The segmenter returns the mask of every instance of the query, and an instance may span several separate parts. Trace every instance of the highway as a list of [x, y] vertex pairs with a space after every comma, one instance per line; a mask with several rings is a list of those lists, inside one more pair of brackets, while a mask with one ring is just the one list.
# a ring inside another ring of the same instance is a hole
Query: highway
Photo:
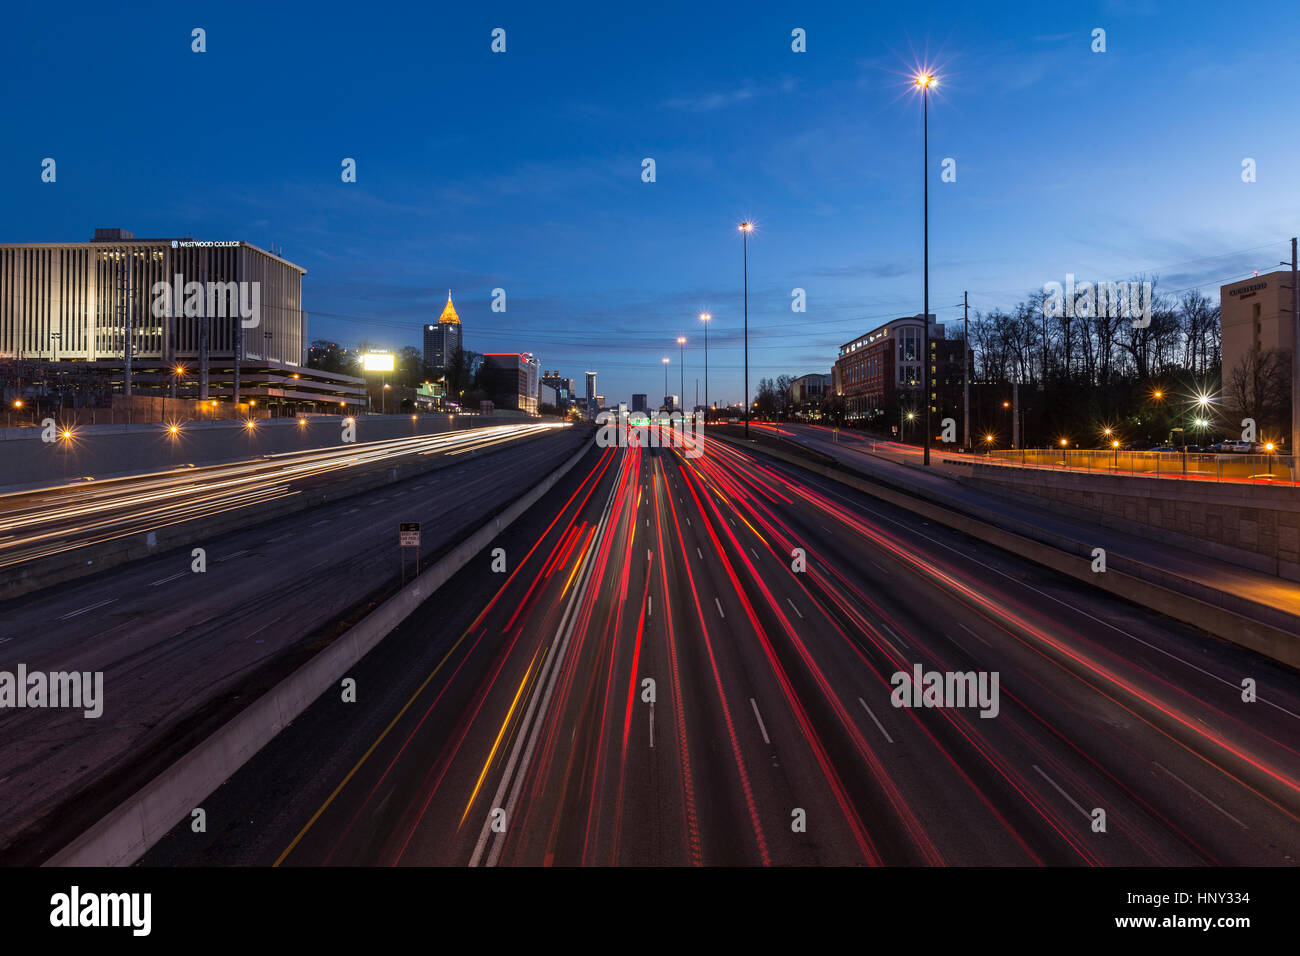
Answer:
[[[195, 572], [190, 547], [173, 549], [0, 603], [0, 669], [104, 672], [104, 713], [92, 720], [71, 709], [4, 709], [0, 716], [0, 861], [38, 863], [236, 713], [251, 696], [272, 685], [399, 586], [404, 562], [396, 543], [398, 522], [420, 522], [423, 565], [473, 531], [531, 485], [519, 476], [547, 474], [591, 439], [584, 429], [545, 428], [520, 431], [510, 425], [503, 431], [458, 432], [385, 449], [364, 448], [363, 459], [438, 451], [446, 458], [434, 470], [303, 510], [202, 537], [206, 569]], [[200, 470], [193, 498], [238, 500], [249, 486], [283, 487], [295, 493], [306, 483], [345, 475], [347, 458], [331, 452], [314, 453], [289, 465], [264, 461]], [[117, 495], [96, 483], [93, 504], [122, 525], [147, 524], [154, 505], [147, 495]], [[76, 492], [65, 490], [22, 497], [30, 515], [44, 502], [57, 514], [87, 504]], [[147, 476], [124, 484], [169, 494], [178, 508], [188, 502], [182, 477]], [[406, 550], [407, 576], [414, 574], [415, 551]]]
[[[1300, 846], [1300, 686], [1293, 671], [807, 473], [708, 439], [702, 458], [660, 448], [592, 449], [567, 487], [555, 490], [499, 542], [509, 556], [507, 573], [493, 574], [483, 554], [357, 667], [358, 704], [326, 695], [206, 802], [208, 833], [179, 826], [150, 853], [145, 863], [325, 865], [1294, 865]], [[995, 716], [973, 707], [894, 707], [891, 676], [923, 671], [999, 674]], [[1246, 678], [1255, 682], [1257, 700], [1242, 700]]]
[[313, 481], [429, 455], [454, 455], [562, 427], [556, 424], [528, 423], [495, 426], [452, 432], [270, 455], [224, 465], [184, 469], [0, 495], [0, 572], [25, 562], [145, 531], [205, 518], [257, 504], [292, 497]]

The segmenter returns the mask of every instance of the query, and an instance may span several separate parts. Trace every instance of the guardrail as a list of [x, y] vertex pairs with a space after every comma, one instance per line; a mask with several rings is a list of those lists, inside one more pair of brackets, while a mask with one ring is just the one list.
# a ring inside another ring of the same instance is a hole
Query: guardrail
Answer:
[[1197, 453], [1108, 450], [1051, 449], [993, 450], [972, 461], [1010, 466], [1121, 475], [1196, 479], [1208, 481], [1266, 483], [1295, 486], [1297, 482], [1297, 457], [1272, 454]]

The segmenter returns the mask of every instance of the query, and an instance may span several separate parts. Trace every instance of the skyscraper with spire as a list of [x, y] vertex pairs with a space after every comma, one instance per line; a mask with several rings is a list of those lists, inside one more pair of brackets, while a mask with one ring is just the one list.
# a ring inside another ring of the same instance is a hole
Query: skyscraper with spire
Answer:
[[453, 361], [456, 353], [462, 346], [462, 329], [461, 322], [452, 302], [451, 291], [449, 290], [446, 304], [436, 324], [426, 324], [423, 339], [423, 356], [425, 364], [431, 366], [435, 373], [439, 375], [444, 374]]

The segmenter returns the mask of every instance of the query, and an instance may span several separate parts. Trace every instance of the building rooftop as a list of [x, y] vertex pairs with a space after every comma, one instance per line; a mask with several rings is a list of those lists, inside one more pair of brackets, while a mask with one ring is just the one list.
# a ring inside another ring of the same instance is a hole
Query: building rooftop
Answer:
[[447, 302], [438, 320], [439, 324], [454, 324], [459, 325], [460, 321], [452, 302], [451, 292], [449, 289]]

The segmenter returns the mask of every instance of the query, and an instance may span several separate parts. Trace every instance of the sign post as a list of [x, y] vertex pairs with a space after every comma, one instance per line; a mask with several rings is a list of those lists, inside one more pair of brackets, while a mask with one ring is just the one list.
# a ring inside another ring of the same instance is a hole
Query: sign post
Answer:
[[420, 536], [420, 524], [416, 522], [400, 522], [399, 527], [399, 547], [402, 558], [402, 582], [405, 583], [405, 552], [407, 548], [415, 548], [415, 573], [418, 577], [419, 571]]

